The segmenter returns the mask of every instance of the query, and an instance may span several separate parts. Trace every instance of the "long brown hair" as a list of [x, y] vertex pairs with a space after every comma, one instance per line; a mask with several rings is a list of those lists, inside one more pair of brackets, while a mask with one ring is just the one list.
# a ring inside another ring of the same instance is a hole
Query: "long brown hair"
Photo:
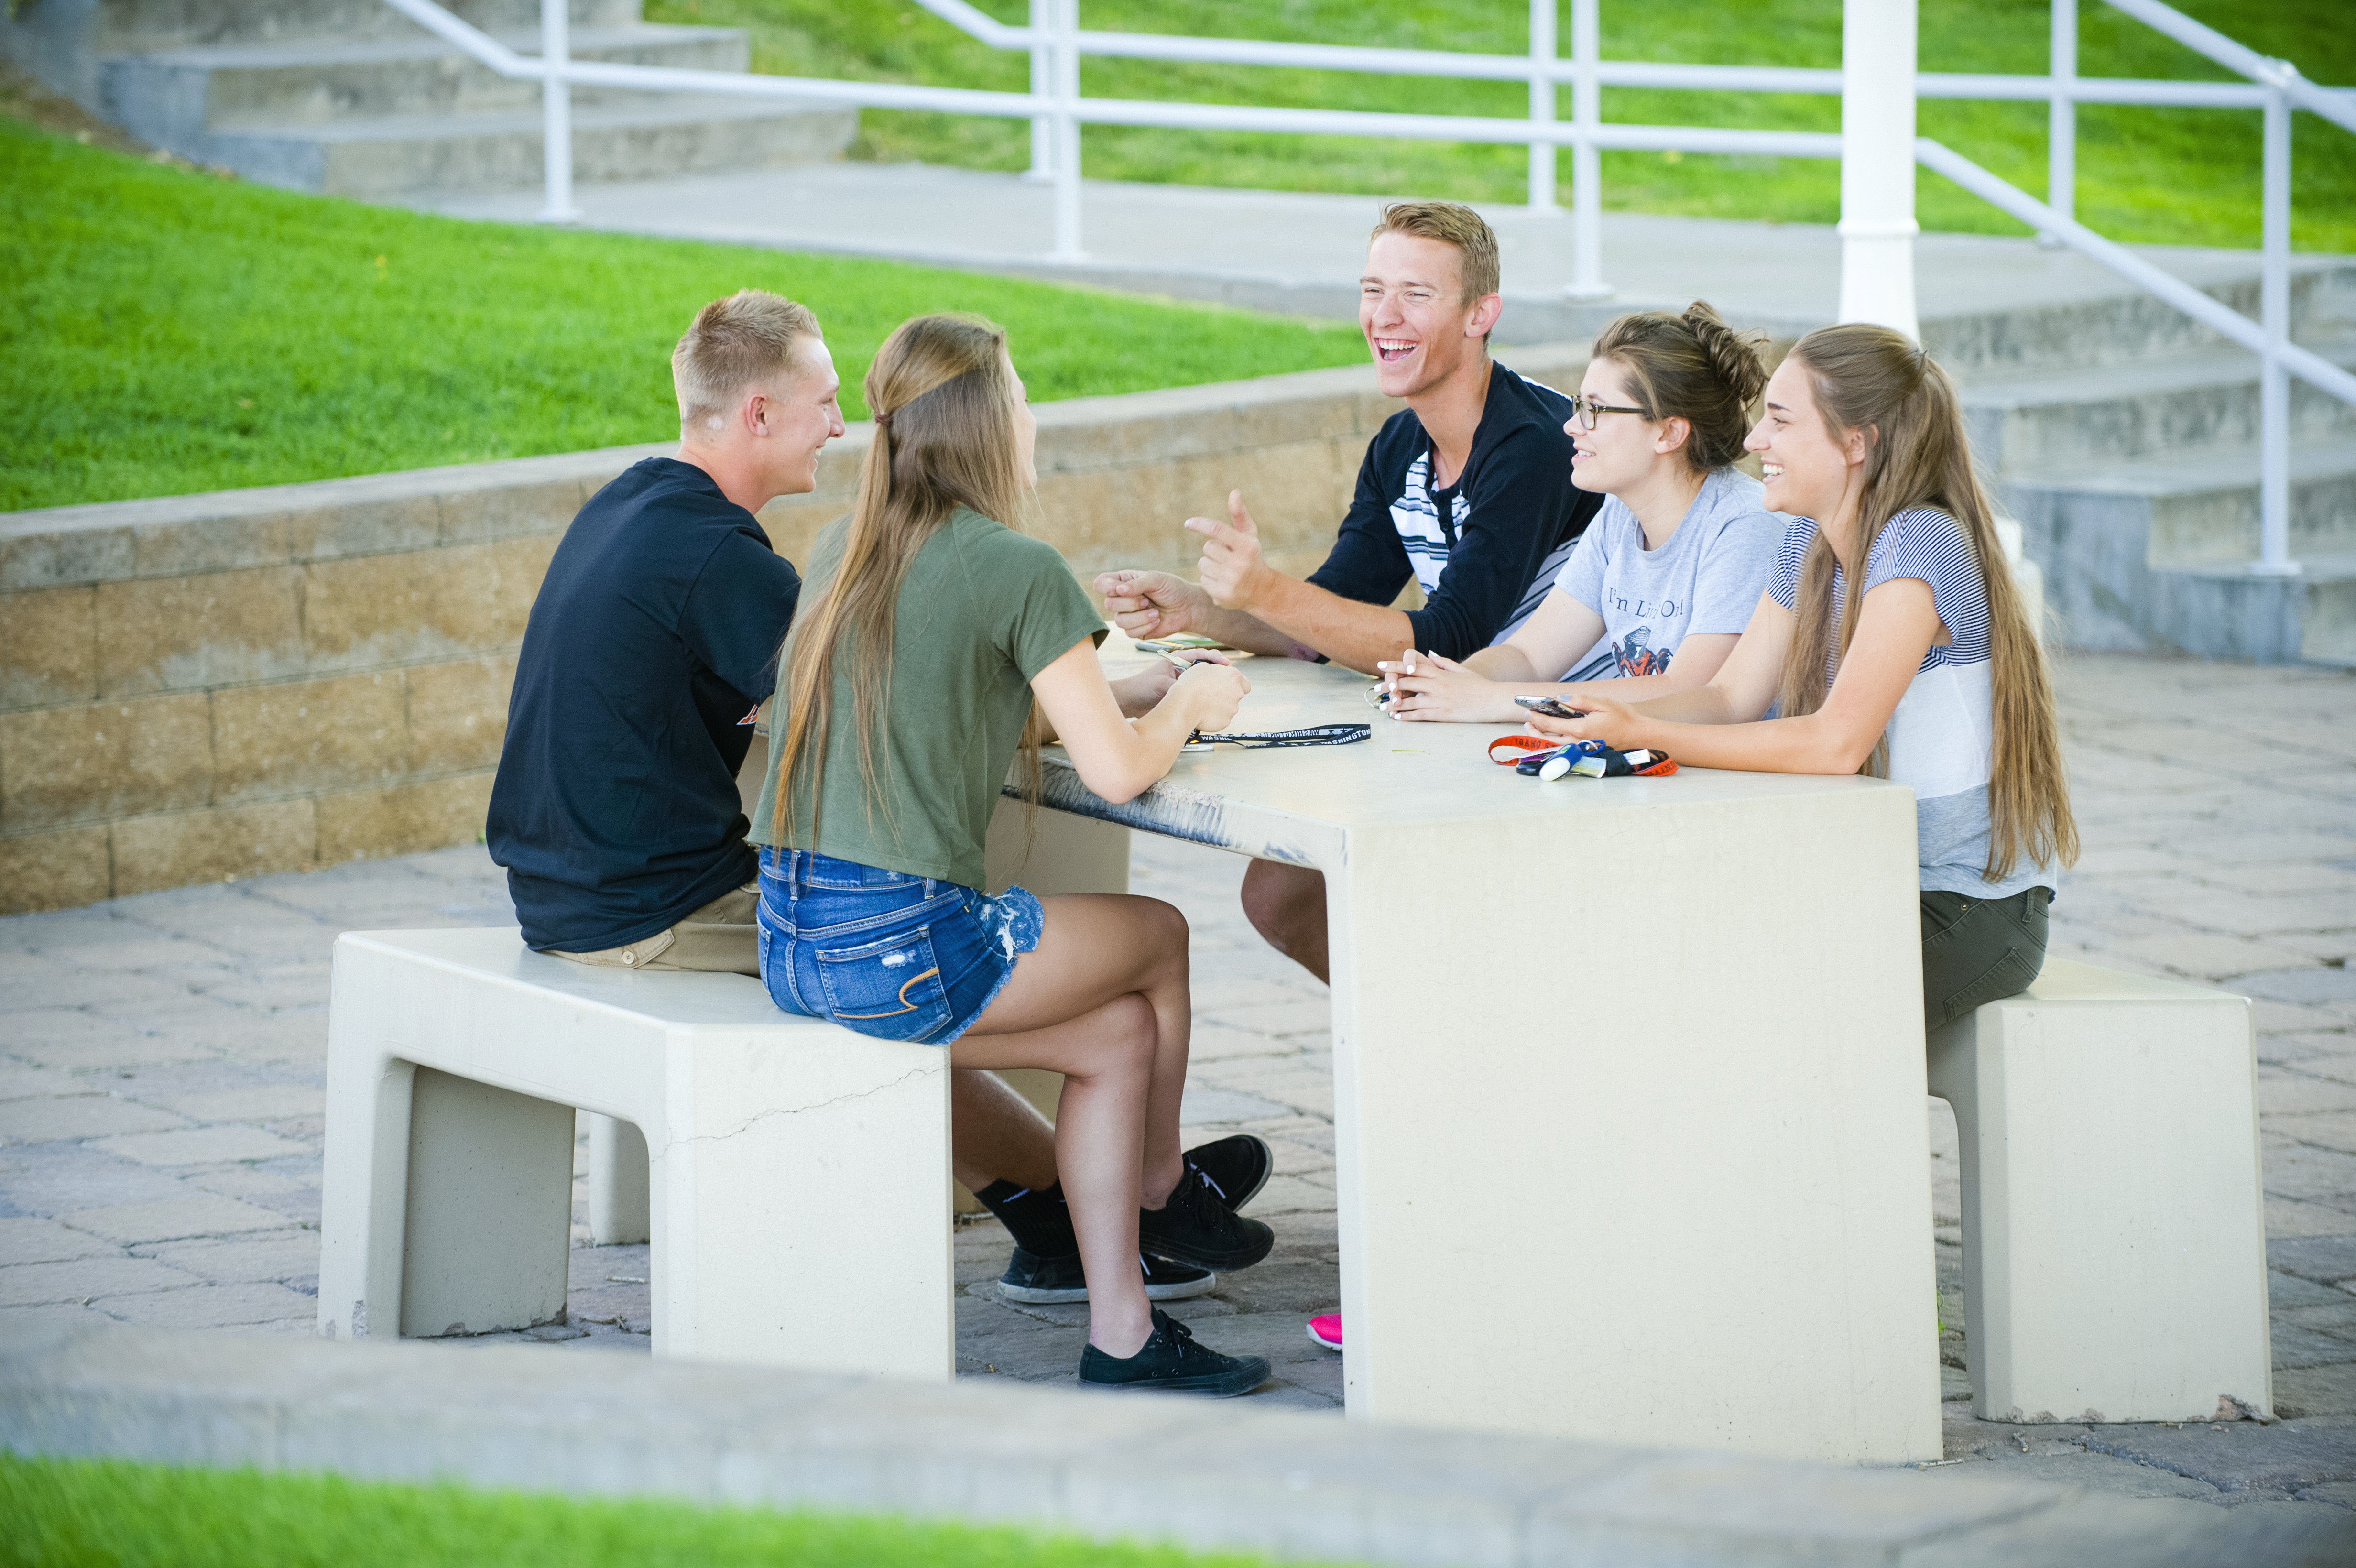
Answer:
[[[1994, 881], [2009, 876], [2024, 851], [2037, 865], [2070, 865], [2078, 858], [2078, 844], [2046, 660], [2004, 557], [1988, 501], [1974, 469], [1955, 389], [1948, 373], [1903, 334], [1877, 325], [1846, 325], [1811, 331], [1788, 356], [1806, 372], [1827, 432], [1837, 443], [1861, 431], [1867, 442], [1849, 574], [1845, 572], [1843, 603], [1837, 612], [1832, 599], [1836, 555], [1822, 526], [1801, 567], [1794, 601], [1795, 624], [1781, 682], [1781, 712], [1791, 717], [1818, 710], [1827, 693], [1837, 624], [1839, 656], [1845, 657], [1860, 615], [1865, 563], [1890, 519], [1912, 507], [1933, 507], [1955, 518], [1970, 540], [1988, 606], [1992, 683], [1991, 836], [1984, 876]], [[1866, 771], [1887, 773], [1886, 737]]]
[[[771, 816], [771, 837], [785, 844], [793, 827], [791, 795], [798, 779], [810, 784], [814, 845], [838, 662], [847, 652], [862, 775], [871, 812], [877, 798], [875, 749], [888, 707], [898, 597], [909, 566], [952, 511], [962, 506], [1010, 527], [1018, 525], [1031, 503], [1031, 487], [1020, 464], [1014, 428], [1018, 396], [1003, 327], [977, 316], [937, 314], [902, 323], [879, 350], [862, 384], [876, 425], [836, 569], [813, 603], [806, 602], [779, 654], [786, 719]], [[1022, 744], [1025, 794], [1036, 797], [1040, 732], [1035, 709]]]
[[1690, 430], [1682, 451], [1691, 470], [1704, 473], [1730, 464], [1740, 458], [1751, 421], [1750, 410], [1764, 388], [1769, 374], [1759, 354], [1764, 334], [1730, 329], [1708, 303], [1696, 300], [1682, 313], [1657, 311], [1629, 314], [1611, 322], [1594, 342], [1592, 357], [1611, 360], [1624, 371], [1629, 390], [1648, 422], [1682, 417]]

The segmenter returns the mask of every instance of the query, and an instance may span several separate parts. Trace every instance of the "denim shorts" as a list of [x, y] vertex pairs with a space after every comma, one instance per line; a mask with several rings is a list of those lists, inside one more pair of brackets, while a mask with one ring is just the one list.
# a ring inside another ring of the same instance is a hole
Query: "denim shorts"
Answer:
[[787, 1012], [828, 1019], [873, 1038], [945, 1046], [958, 1039], [991, 1003], [1012, 975], [1018, 955], [1036, 948], [1044, 921], [1039, 898], [1019, 887], [993, 899], [964, 885], [872, 867], [806, 850], [770, 848], [761, 850], [756, 939], [761, 976], [776, 1005]]

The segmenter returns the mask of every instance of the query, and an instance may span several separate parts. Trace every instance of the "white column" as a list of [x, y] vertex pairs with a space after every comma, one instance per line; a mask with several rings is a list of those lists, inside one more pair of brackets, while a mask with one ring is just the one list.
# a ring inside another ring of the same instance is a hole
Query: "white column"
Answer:
[[2264, 110], [2261, 319], [2267, 350], [2261, 365], [2261, 553], [2253, 569], [2260, 575], [2294, 576], [2302, 569], [2289, 555], [2289, 393], [2287, 370], [2277, 354], [2289, 341], [2290, 294], [2289, 279], [2291, 197], [2291, 108], [2286, 92], [2270, 87]]
[[2048, 206], [2065, 218], [2074, 218], [2074, 86], [2077, 74], [2078, 20], [2076, 0], [2051, 0], [2051, 31]]
[[543, 79], [543, 113], [545, 208], [539, 217], [542, 222], [567, 223], [577, 221], [581, 215], [573, 201], [569, 84], [552, 73], [569, 59], [569, 0], [541, 0], [541, 52], [543, 66], [552, 72]]
[[1614, 290], [1601, 279], [1600, 236], [1600, 152], [1591, 137], [1600, 124], [1600, 85], [1597, 68], [1600, 53], [1599, 0], [1572, 0], [1573, 113], [1580, 138], [1573, 145], [1573, 276], [1564, 293], [1573, 299], [1589, 300], [1608, 297]]
[[[1550, 72], [1557, 55], [1556, 0], [1530, 0], [1529, 46], [1532, 71], [1529, 85], [1529, 116], [1534, 124], [1551, 124], [1556, 115], [1555, 86]], [[1532, 212], [1551, 213], [1557, 210], [1556, 146], [1533, 141], [1528, 149], [1527, 177], [1527, 203]]]
[[[1045, 98], [1054, 92], [1053, 54], [1046, 38], [1050, 27], [1055, 0], [1029, 0], [1028, 24], [1033, 37], [1030, 52], [1030, 92], [1035, 97]], [[1055, 122], [1048, 115], [1035, 115], [1029, 121], [1031, 139], [1031, 165], [1024, 177], [1031, 182], [1043, 183], [1053, 177]]]
[[1076, 41], [1078, 0], [1049, 0], [1055, 17], [1055, 93], [1057, 102], [1053, 165], [1054, 192], [1054, 260], [1075, 262], [1086, 257], [1082, 245], [1080, 129], [1074, 110], [1079, 96], [1079, 58]]
[[1843, 257], [1838, 320], [1886, 325], [1919, 339], [1914, 278], [1915, 85], [1917, 33], [1915, 0], [1845, 0], [1844, 16], [1841, 207]]

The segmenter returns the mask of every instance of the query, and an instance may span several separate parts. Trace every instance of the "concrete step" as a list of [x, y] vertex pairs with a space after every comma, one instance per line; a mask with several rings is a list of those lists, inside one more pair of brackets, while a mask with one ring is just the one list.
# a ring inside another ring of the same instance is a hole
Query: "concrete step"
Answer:
[[[1925, 312], [1922, 325], [1924, 344], [1954, 374], [1971, 380], [2000, 381], [2137, 363], [2155, 357], [2231, 350], [2231, 341], [2158, 298], [2106, 275], [2108, 286], [2080, 298], [2015, 299], [1998, 307]], [[2336, 257], [2297, 257], [2293, 262], [2291, 333], [2297, 341], [2356, 336], [2356, 262]], [[2260, 308], [2260, 279], [2256, 260], [2190, 251], [2175, 259], [2174, 270], [2205, 293], [2255, 320]]]
[[[241, 44], [294, 40], [423, 39], [432, 35], [380, 0], [34, 0], [0, 10], [0, 58], [6, 59], [95, 113], [106, 113], [100, 81], [102, 61], [113, 57]], [[493, 33], [538, 32], [540, 0], [444, 0], [445, 7], [461, 18]], [[641, 21], [641, 0], [570, 0], [570, 15], [577, 27], [626, 27]]]
[[[485, 191], [535, 187], [543, 178], [541, 123], [538, 109], [462, 115], [401, 115], [347, 120], [328, 124], [245, 129], [207, 135], [200, 151], [185, 154], [269, 185], [366, 198], [387, 197], [411, 191]], [[584, 106], [573, 114], [574, 177], [584, 182], [664, 177], [822, 161], [838, 155], [856, 133], [856, 110], [812, 101], [669, 94]]]
[[[2256, 443], [2259, 422], [2259, 364], [2255, 357], [2236, 347], [2158, 356], [2145, 360], [2013, 380], [1969, 380], [1960, 389], [1976, 455], [1985, 472], [2006, 477], [2018, 474], [2052, 474], [2084, 465], [2113, 466], [2126, 459], [2221, 449]], [[2290, 390], [2293, 441], [2313, 443], [2356, 438], [2356, 408], [2293, 377]], [[2356, 338], [2308, 339], [2307, 347], [2337, 363], [2356, 366]]]
[[[2169, 569], [2209, 569], [2254, 560], [2259, 552], [2260, 461], [2254, 445], [2150, 456], [2133, 463], [2011, 475], [1999, 484], [2008, 507], [2016, 511], [2067, 512], [2144, 530], [2147, 565]], [[2290, 456], [2290, 550], [2294, 557], [2356, 551], [2356, 439], [2294, 444]]]
[[[94, 0], [71, 7], [89, 14], [91, 47], [101, 54], [127, 53], [205, 45], [304, 38], [348, 38], [371, 36], [405, 37], [423, 33], [414, 23], [380, 0]], [[505, 32], [538, 28], [541, 0], [439, 0], [446, 11], [486, 31]], [[626, 27], [641, 21], [642, 0], [571, 0], [570, 15], [575, 27]], [[53, 0], [37, 0], [38, 5], [67, 9]]]
[[[101, 62], [102, 92], [108, 117], [154, 144], [194, 157], [187, 149], [207, 134], [243, 129], [271, 129], [405, 114], [455, 114], [535, 109], [541, 101], [539, 83], [502, 77], [438, 38], [423, 36], [413, 38], [312, 39], [227, 45], [110, 59]], [[573, 56], [598, 61], [743, 72], [749, 52], [741, 30], [642, 25], [580, 30], [571, 40]], [[644, 101], [641, 94], [575, 88], [573, 102]], [[523, 53], [538, 54], [538, 35], [510, 34], [502, 40]]]
[[2307, 662], [2356, 669], [2356, 554], [2329, 558], [2318, 558], [2305, 562], [2306, 602], [2302, 606], [2301, 657]]
[[2046, 603], [2062, 643], [2095, 649], [2178, 652], [2270, 662], [2297, 661], [2356, 664], [2356, 440], [2295, 447], [2292, 459], [2293, 557], [2302, 570], [2292, 577], [2261, 576], [2252, 570], [2257, 552], [2257, 461], [2254, 450], [2185, 454], [2139, 465], [2001, 484], [2003, 504], [2023, 528], [2023, 552], [2042, 570]]

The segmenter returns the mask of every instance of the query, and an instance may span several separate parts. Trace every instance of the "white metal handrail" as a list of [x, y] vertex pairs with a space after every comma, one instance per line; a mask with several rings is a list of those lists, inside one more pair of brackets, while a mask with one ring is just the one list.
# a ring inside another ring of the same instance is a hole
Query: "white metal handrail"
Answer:
[[[522, 56], [428, 0], [385, 1], [501, 75], [543, 83], [548, 219], [573, 219], [569, 101], [571, 85], [713, 92], [1029, 120], [1034, 176], [1055, 184], [1054, 258], [1082, 260], [1078, 128], [1085, 123], [1516, 144], [1528, 148], [1530, 205], [1554, 208], [1556, 148], [1573, 150], [1572, 297], [1601, 297], [1599, 151], [1609, 149], [1842, 158], [1839, 133], [1603, 123], [1601, 86], [1837, 95], [1850, 86], [1846, 71], [1601, 60], [1597, 0], [1571, 0], [1571, 57], [1558, 58], [1555, 0], [1531, 0], [1530, 54], [1515, 56], [1081, 30], [1076, 0], [1032, 0], [1029, 26], [1002, 24], [962, 0], [915, 1], [989, 47], [1029, 53], [1032, 91], [1023, 93], [580, 61], [570, 58], [566, 0], [542, 0], [542, 55]], [[2238, 84], [2079, 77], [2076, 70], [2077, 0], [2051, 0], [2051, 63], [2047, 77], [1910, 72], [1914, 97], [2047, 101], [2050, 105], [2049, 200], [2040, 202], [1934, 140], [1913, 138], [1913, 160], [2142, 287], [2261, 357], [2261, 573], [2296, 573], [2288, 556], [2288, 374], [2356, 403], [2356, 377], [2289, 340], [2289, 116], [2296, 107], [2356, 132], [2356, 91], [2310, 83], [2289, 63], [2265, 58], [2155, 0], [2104, 1], [2249, 80]], [[2256, 323], [2074, 221], [2076, 104], [2262, 109], [2264, 115], [2262, 308]], [[1446, 115], [1083, 98], [1078, 61], [1088, 55], [1528, 83], [1529, 117]], [[1844, 236], [1901, 239], [1914, 230], [1911, 216], [1854, 219], [1844, 213]], [[1573, 119], [1556, 121], [1555, 87], [1572, 86]]]
[[[1207, 63], [1282, 67], [1355, 73], [1524, 81], [1535, 72], [1559, 85], [1574, 85], [1580, 65], [1573, 59], [1515, 56], [1087, 30], [1076, 30], [1072, 42], [1083, 55]], [[1737, 66], [1598, 60], [1594, 70], [1601, 85], [1837, 96], [1842, 89], [1838, 69]], [[2114, 78], [2079, 78], [2080, 101], [2143, 105], [2255, 108], [2263, 106], [2263, 89], [2244, 84]], [[2043, 101], [2051, 94], [2050, 79], [2031, 76], [1927, 72], [1917, 75], [1917, 93], [1927, 98]], [[962, 0], [915, 0], [916, 4], [991, 47], [1009, 50], [1055, 46], [1054, 28], [1001, 24]], [[2351, 97], [2356, 90], [2317, 88], [2327, 96]]]

